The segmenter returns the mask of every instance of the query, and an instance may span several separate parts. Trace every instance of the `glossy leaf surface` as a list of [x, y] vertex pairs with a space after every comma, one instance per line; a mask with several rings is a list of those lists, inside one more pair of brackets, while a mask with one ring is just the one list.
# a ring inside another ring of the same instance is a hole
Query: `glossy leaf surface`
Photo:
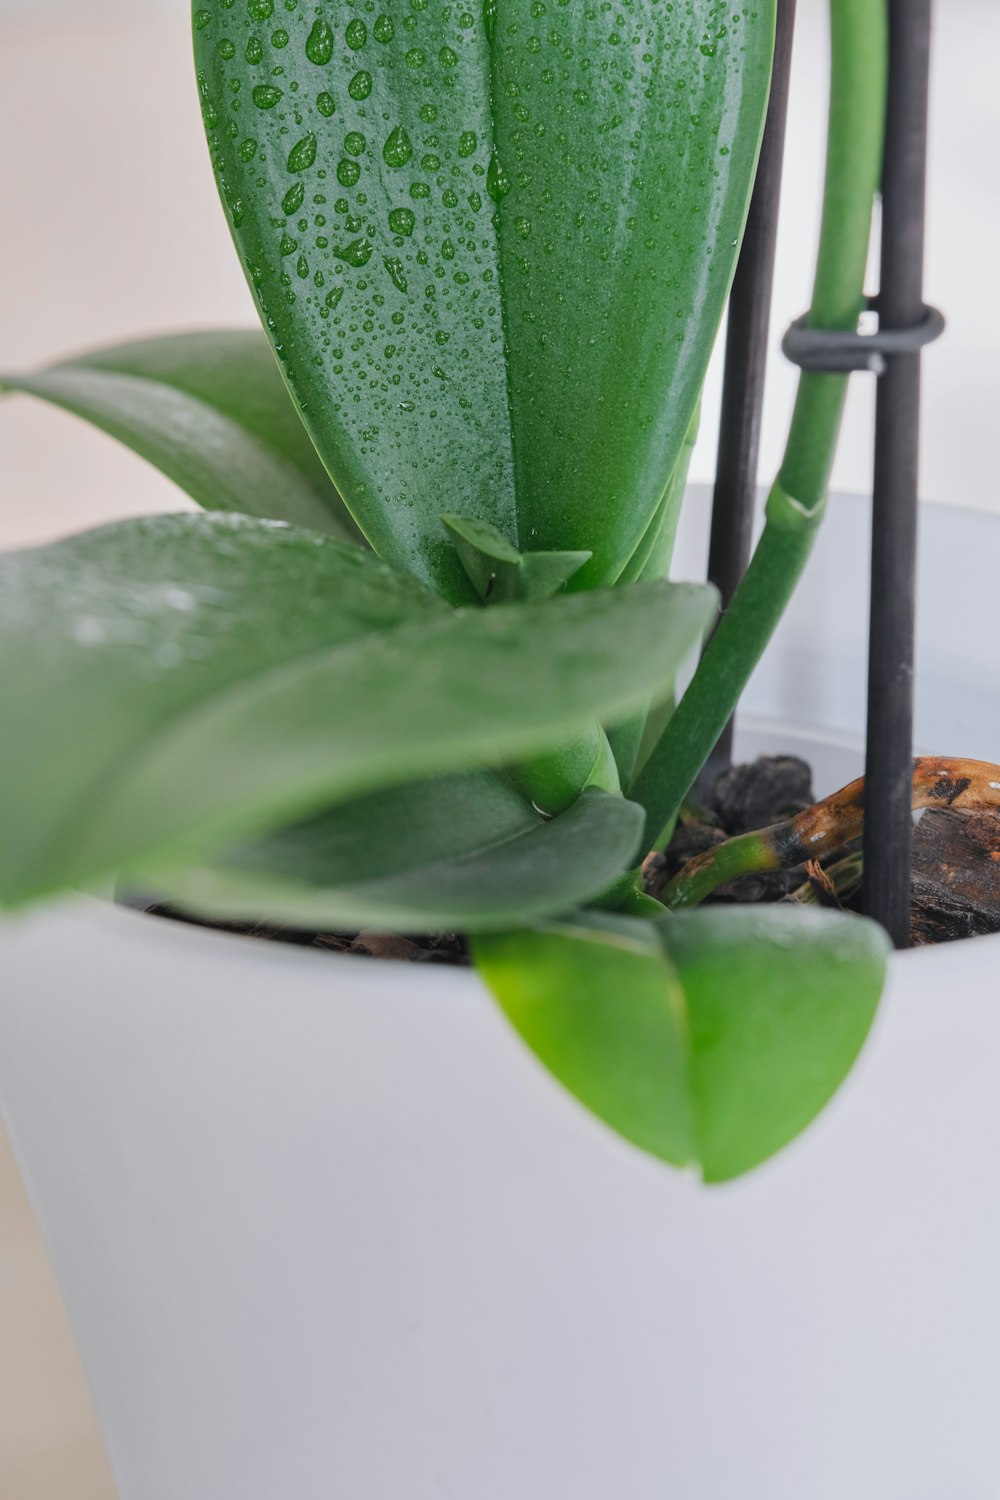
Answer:
[[[411, 620], [449, 615], [448, 607], [415, 579], [384, 564], [370, 552], [314, 533], [240, 516], [187, 514], [125, 521], [45, 547], [0, 556], [0, 700], [5, 708], [0, 723], [0, 900], [63, 882], [83, 831], [102, 822], [111, 795], [159, 736], [180, 720], [244, 682], [327, 647], [332, 649]], [[185, 793], [180, 783], [171, 794], [176, 803]]]
[[343, 496], [378, 551], [461, 600], [469, 589], [439, 518], [444, 509], [492, 523], [522, 550], [592, 550], [572, 588], [612, 581], [629, 558], [661, 499], [694, 407], [736, 258], [752, 180], [769, 83], [775, 0], [740, 8], [704, 1], [623, 0], [616, 9], [552, 0], [489, 0], [468, 9], [433, 0], [368, 10], [357, 0], [282, 7], [271, 0], [195, 0], [196, 55], [208, 137], [238, 248], [296, 399]]
[[189, 494], [202, 508], [283, 520], [363, 543], [363, 538], [329, 478], [289, 396], [265, 336], [258, 331], [215, 331], [171, 336], [96, 351], [32, 375], [0, 378], [0, 388], [31, 394], [87, 420], [150, 462]]
[[699, 1165], [706, 1181], [725, 1181], [758, 1165], [794, 1138], [827, 1103], [851, 1068], [869, 1031], [882, 987], [889, 944], [880, 928], [862, 920], [838, 914], [726, 907], [648, 922], [599, 914], [581, 915], [559, 925], [475, 941], [476, 964], [520, 1035], [563, 1085], [625, 1138], [676, 1166]]
[[413, 578], [360, 549], [317, 534], [238, 516], [188, 515], [125, 522], [48, 547], [0, 558], [0, 698], [6, 710], [0, 735], [0, 898], [12, 901], [161, 852], [203, 853], [370, 789], [547, 748], [603, 711], [626, 710], [649, 693], [664, 691], [711, 610], [715, 595], [701, 587], [657, 584], [485, 610], [455, 611]]
[[233, 917], [264, 916], [310, 930], [347, 930], [374, 925], [405, 932], [436, 930], [482, 931], [567, 911], [603, 890], [636, 856], [643, 827], [642, 811], [619, 797], [587, 791], [572, 808], [553, 820], [544, 820], [497, 776], [480, 773], [386, 790], [354, 801], [317, 818], [228, 852], [207, 866], [153, 881], [191, 909], [203, 914]]

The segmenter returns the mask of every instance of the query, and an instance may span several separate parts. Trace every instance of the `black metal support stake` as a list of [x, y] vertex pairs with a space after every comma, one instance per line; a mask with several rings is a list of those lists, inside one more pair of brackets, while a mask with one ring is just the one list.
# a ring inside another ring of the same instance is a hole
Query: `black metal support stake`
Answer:
[[[890, 354], [878, 385], [873, 516], [863, 901], [865, 913], [881, 922], [898, 948], [908, 947], [912, 853], [912, 731], [921, 353]], [[923, 283], [931, 0], [890, 0], [890, 65], [883, 195], [880, 325], [888, 330], [915, 325], [924, 316]]]
[[[720, 431], [714, 492], [708, 578], [719, 589], [723, 611], [728, 607], [749, 562], [756, 495], [762, 411], [766, 369], [796, 0], [778, 0], [772, 81], [757, 175], [740, 258], [730, 296]], [[719, 769], [731, 761], [733, 724], [731, 720], [713, 752], [709, 765]]]

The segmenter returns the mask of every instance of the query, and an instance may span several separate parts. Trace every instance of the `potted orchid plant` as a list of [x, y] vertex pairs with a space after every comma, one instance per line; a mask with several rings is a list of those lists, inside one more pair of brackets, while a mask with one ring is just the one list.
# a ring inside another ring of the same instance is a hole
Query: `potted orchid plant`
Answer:
[[[593, 1226], [572, 1298], [552, 1279], [595, 1187], [634, 1235], [646, 1197], [697, 1226], [704, 1214], [662, 1162], [719, 1183], [756, 1168], [799, 1134], [831, 1099], [863, 1049], [885, 981], [890, 946], [880, 927], [833, 901], [852, 871], [797, 876], [795, 900], [699, 906], [732, 877], [833, 857], [861, 828], [859, 787], [704, 848], [657, 883], [672, 839], [698, 805], [697, 779], [787, 607], [820, 529], [848, 377], [806, 371], [754, 563], [720, 623], [714, 590], [676, 578], [675, 545], [704, 375], [738, 260], [770, 92], [775, 2], [536, 0], [466, 9], [429, 0], [194, 0], [197, 87], [224, 210], [261, 316], [260, 330], [183, 334], [90, 353], [1, 383], [82, 416], [160, 467], [202, 510], [128, 521], [1, 558], [0, 894], [11, 995], [0, 1003], [0, 1082], [78, 1323], [124, 1496], [423, 1495], [605, 1494], [631, 1401], [575, 1370], [578, 1298], [603, 1297], [622, 1260], [614, 1225]], [[860, 315], [883, 142], [887, 33], [882, 0], [831, 0], [833, 80], [824, 214], [811, 323], [852, 330]], [[551, 1443], [519, 1395], [498, 1406], [533, 1450], [481, 1477], [500, 1432], [457, 1384], [467, 1319], [482, 1319], [494, 1367], [526, 1372], [526, 1390], [577, 1390], [579, 1410], [611, 1412], [608, 1438], [581, 1436], [555, 1398]], [[933, 760], [918, 768], [923, 805], [983, 810], [998, 800], [987, 766]], [[512, 1184], [523, 1168], [532, 1194], [512, 1299], [489, 1291], [512, 1241], [489, 1205], [526, 1206]], [[674, 1472], [646, 1426], [620, 1483], [650, 1496]], [[657, 1279], [640, 1248], [632, 1288], [608, 1294], [631, 1327]], [[173, 923], [85, 899], [31, 915], [36, 902], [111, 889]], [[68, 936], [71, 984], [49, 967], [55, 930]], [[722, 1470], [707, 1462], [685, 1493], [716, 1494]], [[621, 1356], [609, 1323], [600, 1322], [597, 1363]], [[537, 1348], [514, 1308], [552, 1322]], [[233, 926], [284, 942], [249, 943], [208, 929]], [[371, 1451], [384, 1403], [393, 1443]], [[647, 1329], [631, 1347], [661, 1368]]]

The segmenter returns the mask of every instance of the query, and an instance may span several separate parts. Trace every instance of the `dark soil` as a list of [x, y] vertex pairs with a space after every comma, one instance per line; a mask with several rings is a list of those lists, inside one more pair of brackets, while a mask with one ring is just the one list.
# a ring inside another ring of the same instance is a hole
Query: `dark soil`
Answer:
[[[1000, 931], [1000, 813], [925, 810], [915, 827], [910, 937], [915, 945], [945, 942]], [[647, 862], [646, 887], [657, 897], [688, 860], [729, 837], [766, 828], [794, 816], [814, 804], [811, 767], [797, 756], [761, 757], [755, 763], [729, 767], [699, 784], [697, 804], [686, 807], [668, 850]], [[135, 901], [151, 914], [196, 925], [262, 939], [387, 960], [467, 967], [470, 962], [467, 945], [459, 934], [441, 934], [411, 937], [370, 928], [355, 934], [317, 933], [267, 923], [209, 922], [168, 905]], [[745, 876], [720, 887], [710, 899], [716, 903], [751, 903], [806, 900], [817, 905], [859, 912], [862, 868], [860, 840], [853, 841], [821, 861], [786, 870]]]
[[218, 922], [206, 920], [164, 903], [142, 906], [146, 913], [191, 925], [276, 942], [379, 959], [453, 966], [468, 966], [470, 961], [465, 940], [457, 934], [431, 934], [424, 936], [410, 937], [377, 929], [367, 929], [352, 935], [303, 931], [291, 927], [258, 922]]

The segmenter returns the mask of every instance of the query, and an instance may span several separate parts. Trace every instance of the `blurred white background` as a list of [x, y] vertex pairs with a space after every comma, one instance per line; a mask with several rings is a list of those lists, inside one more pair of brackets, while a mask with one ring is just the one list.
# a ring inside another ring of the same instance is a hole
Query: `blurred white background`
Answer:
[[[248, 323], [254, 316], [214, 193], [192, 80], [186, 0], [0, 0], [0, 244], [0, 366], [37, 366], [71, 351], [151, 332]], [[949, 336], [927, 354], [923, 493], [929, 499], [1000, 510], [993, 449], [1000, 389], [1000, 301], [993, 284], [1000, 220], [998, 200], [996, 59], [1000, 53], [1000, 0], [941, 0], [934, 74], [927, 295], [948, 313]], [[0, 1140], [0, 1500], [111, 1500], [113, 1490], [40, 1239]], [[129, 513], [177, 508], [186, 503], [169, 482], [82, 424], [23, 399], [0, 402], [0, 546], [25, 544]], [[808, 302], [818, 211], [825, 110], [826, 0], [801, 0], [772, 342]], [[866, 492], [871, 469], [872, 381], [856, 378], [834, 484]], [[762, 478], [769, 478], [779, 460], [795, 377], [775, 351], [765, 420]], [[719, 380], [716, 360], [693, 477], [712, 477]]]

